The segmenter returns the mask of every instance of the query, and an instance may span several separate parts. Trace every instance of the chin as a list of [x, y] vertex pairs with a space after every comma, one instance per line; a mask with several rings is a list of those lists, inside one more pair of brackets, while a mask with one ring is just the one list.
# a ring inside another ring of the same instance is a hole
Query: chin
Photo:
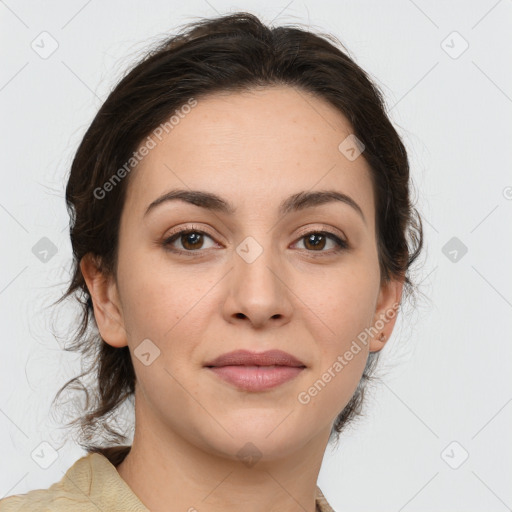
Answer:
[[219, 421], [232, 437], [222, 429], [223, 434], [219, 437], [217, 428], [214, 432], [210, 429], [203, 433], [203, 442], [208, 446], [208, 450], [229, 459], [243, 461], [250, 460], [271, 461], [287, 457], [305, 445], [313, 434], [309, 435], [297, 422], [297, 418], [293, 413], [286, 419], [288, 412], [278, 411], [272, 411], [272, 414], [246, 410], [245, 414], [239, 411], [235, 418], [219, 418]]

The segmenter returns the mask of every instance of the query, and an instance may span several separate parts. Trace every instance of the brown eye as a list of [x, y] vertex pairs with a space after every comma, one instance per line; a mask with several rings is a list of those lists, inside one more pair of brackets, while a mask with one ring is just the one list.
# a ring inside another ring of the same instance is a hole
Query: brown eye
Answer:
[[310, 234], [305, 237], [305, 245], [307, 249], [311, 248], [315, 250], [319, 249], [320, 250], [324, 248], [326, 244], [326, 236], [322, 234], [312, 233], [314, 234]]
[[[309, 252], [318, 252], [322, 253], [337, 252], [348, 248], [348, 243], [331, 233], [319, 231], [315, 231], [303, 235], [300, 240], [303, 240], [304, 246]], [[330, 241], [334, 242], [334, 248], [332, 251], [324, 250], [329, 240]]]
[[[214, 240], [209, 235], [202, 231], [188, 229], [190, 230], [182, 230], [174, 234], [162, 243], [167, 250], [179, 252], [199, 252], [199, 250], [204, 248], [205, 240], [207, 239]], [[180, 242], [181, 246], [176, 247], [174, 242]]]
[[182, 245], [185, 249], [192, 250], [196, 249], [201, 248], [203, 241], [203, 235], [196, 232], [191, 232], [179, 235]]

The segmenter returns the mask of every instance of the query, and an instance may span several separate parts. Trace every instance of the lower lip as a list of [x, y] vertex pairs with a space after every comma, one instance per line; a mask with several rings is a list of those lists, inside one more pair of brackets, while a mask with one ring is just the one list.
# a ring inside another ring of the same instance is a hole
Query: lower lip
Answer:
[[276, 387], [294, 378], [305, 368], [303, 367], [277, 366], [225, 366], [221, 367], [209, 367], [217, 376], [243, 390], [250, 391], [262, 391]]

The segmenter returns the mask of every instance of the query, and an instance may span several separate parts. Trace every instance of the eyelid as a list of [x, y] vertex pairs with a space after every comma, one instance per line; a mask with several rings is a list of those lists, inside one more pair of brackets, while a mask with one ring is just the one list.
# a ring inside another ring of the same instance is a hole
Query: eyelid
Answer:
[[213, 234], [209, 229], [195, 224], [190, 224], [192, 225], [181, 226], [174, 228], [167, 234], [163, 237], [165, 241], [166, 240], [179, 233], [188, 232], [190, 231], [203, 233], [209, 236], [213, 239], [217, 239], [217, 235]]
[[325, 232], [339, 237], [344, 242], [348, 243], [347, 237], [345, 235], [341, 230], [325, 224], [318, 224], [322, 227], [318, 228], [317, 226], [310, 226], [303, 228], [299, 230], [298, 236], [301, 237], [313, 232]]
[[[322, 233], [331, 238], [338, 247], [330, 251], [319, 251], [315, 254], [316, 251], [308, 251], [313, 257], [327, 255], [352, 248], [343, 232], [338, 229], [328, 225], [320, 224], [321, 227], [315, 226], [310, 226], [301, 228], [298, 233], [292, 244], [293, 245], [297, 244], [301, 239], [310, 234], [318, 234]], [[206, 228], [192, 223], [191, 225], [181, 226], [175, 228], [168, 234], [163, 237], [163, 245], [169, 245], [172, 238], [183, 233], [196, 232], [206, 235], [212, 239], [212, 241], [218, 245], [217, 236], [213, 234]], [[205, 250], [187, 251], [176, 249], [176, 252], [186, 253], [192, 256], [194, 255], [199, 256], [201, 252], [205, 252]]]
[[[336, 228], [324, 224], [320, 224], [321, 227], [311, 226], [305, 227], [300, 229], [297, 235], [298, 238], [302, 237], [313, 232], [319, 232], [324, 231], [332, 234], [339, 237], [344, 241], [348, 243], [347, 238], [344, 233], [340, 230]], [[212, 238], [216, 238], [217, 235], [215, 235], [205, 227], [194, 224], [190, 224], [192, 225], [182, 226], [175, 228], [169, 233], [165, 235], [164, 239], [167, 239], [171, 237], [175, 234], [180, 233], [186, 231], [195, 231], [202, 232], [206, 234]]]

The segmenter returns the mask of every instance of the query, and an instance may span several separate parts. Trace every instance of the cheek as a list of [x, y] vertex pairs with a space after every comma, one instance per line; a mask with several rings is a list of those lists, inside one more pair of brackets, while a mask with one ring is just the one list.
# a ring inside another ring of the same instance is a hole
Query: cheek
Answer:
[[119, 259], [118, 276], [122, 300], [123, 317], [129, 338], [135, 343], [139, 339], [154, 338], [159, 345], [163, 344], [172, 334], [180, 328], [182, 323], [197, 306], [209, 285], [208, 280], [189, 271], [178, 271], [166, 258], [166, 254], [163, 250], [145, 251], [136, 247], [129, 248], [127, 243], [124, 248], [123, 257]]
[[319, 332], [319, 341], [324, 340], [321, 344], [326, 354], [336, 350], [342, 350], [344, 345], [366, 328], [370, 326], [374, 315], [378, 290], [378, 275], [371, 266], [352, 260], [346, 266], [340, 267], [339, 271], [316, 275], [312, 278], [302, 278], [295, 281], [294, 293], [301, 297], [306, 305], [305, 313], [312, 323], [314, 319], [322, 325]]
[[[354, 267], [348, 271], [341, 271], [334, 280], [332, 276], [315, 281], [315, 288], [308, 287], [307, 303], [311, 310], [306, 315], [310, 331], [314, 336], [320, 353], [318, 362], [306, 384], [297, 398], [299, 403], [315, 411], [330, 411], [333, 420], [340, 413], [353, 395], [362, 376], [369, 352], [369, 330], [374, 312], [374, 302], [378, 291], [377, 276], [361, 266], [359, 273]], [[306, 287], [302, 293], [306, 293]]]
[[[368, 344], [361, 335], [364, 331], [366, 326], [363, 317], [359, 317], [358, 322], [353, 317], [347, 321], [344, 317], [336, 323], [337, 333], [321, 343], [321, 354], [318, 364], [313, 367], [311, 374], [299, 391], [296, 398], [299, 405], [311, 413], [305, 416], [306, 422], [311, 421], [311, 428], [314, 428], [314, 418], [327, 415], [332, 422], [346, 406], [356, 390], [362, 376], [367, 360], [369, 352]], [[357, 322], [362, 328], [356, 327]]]

